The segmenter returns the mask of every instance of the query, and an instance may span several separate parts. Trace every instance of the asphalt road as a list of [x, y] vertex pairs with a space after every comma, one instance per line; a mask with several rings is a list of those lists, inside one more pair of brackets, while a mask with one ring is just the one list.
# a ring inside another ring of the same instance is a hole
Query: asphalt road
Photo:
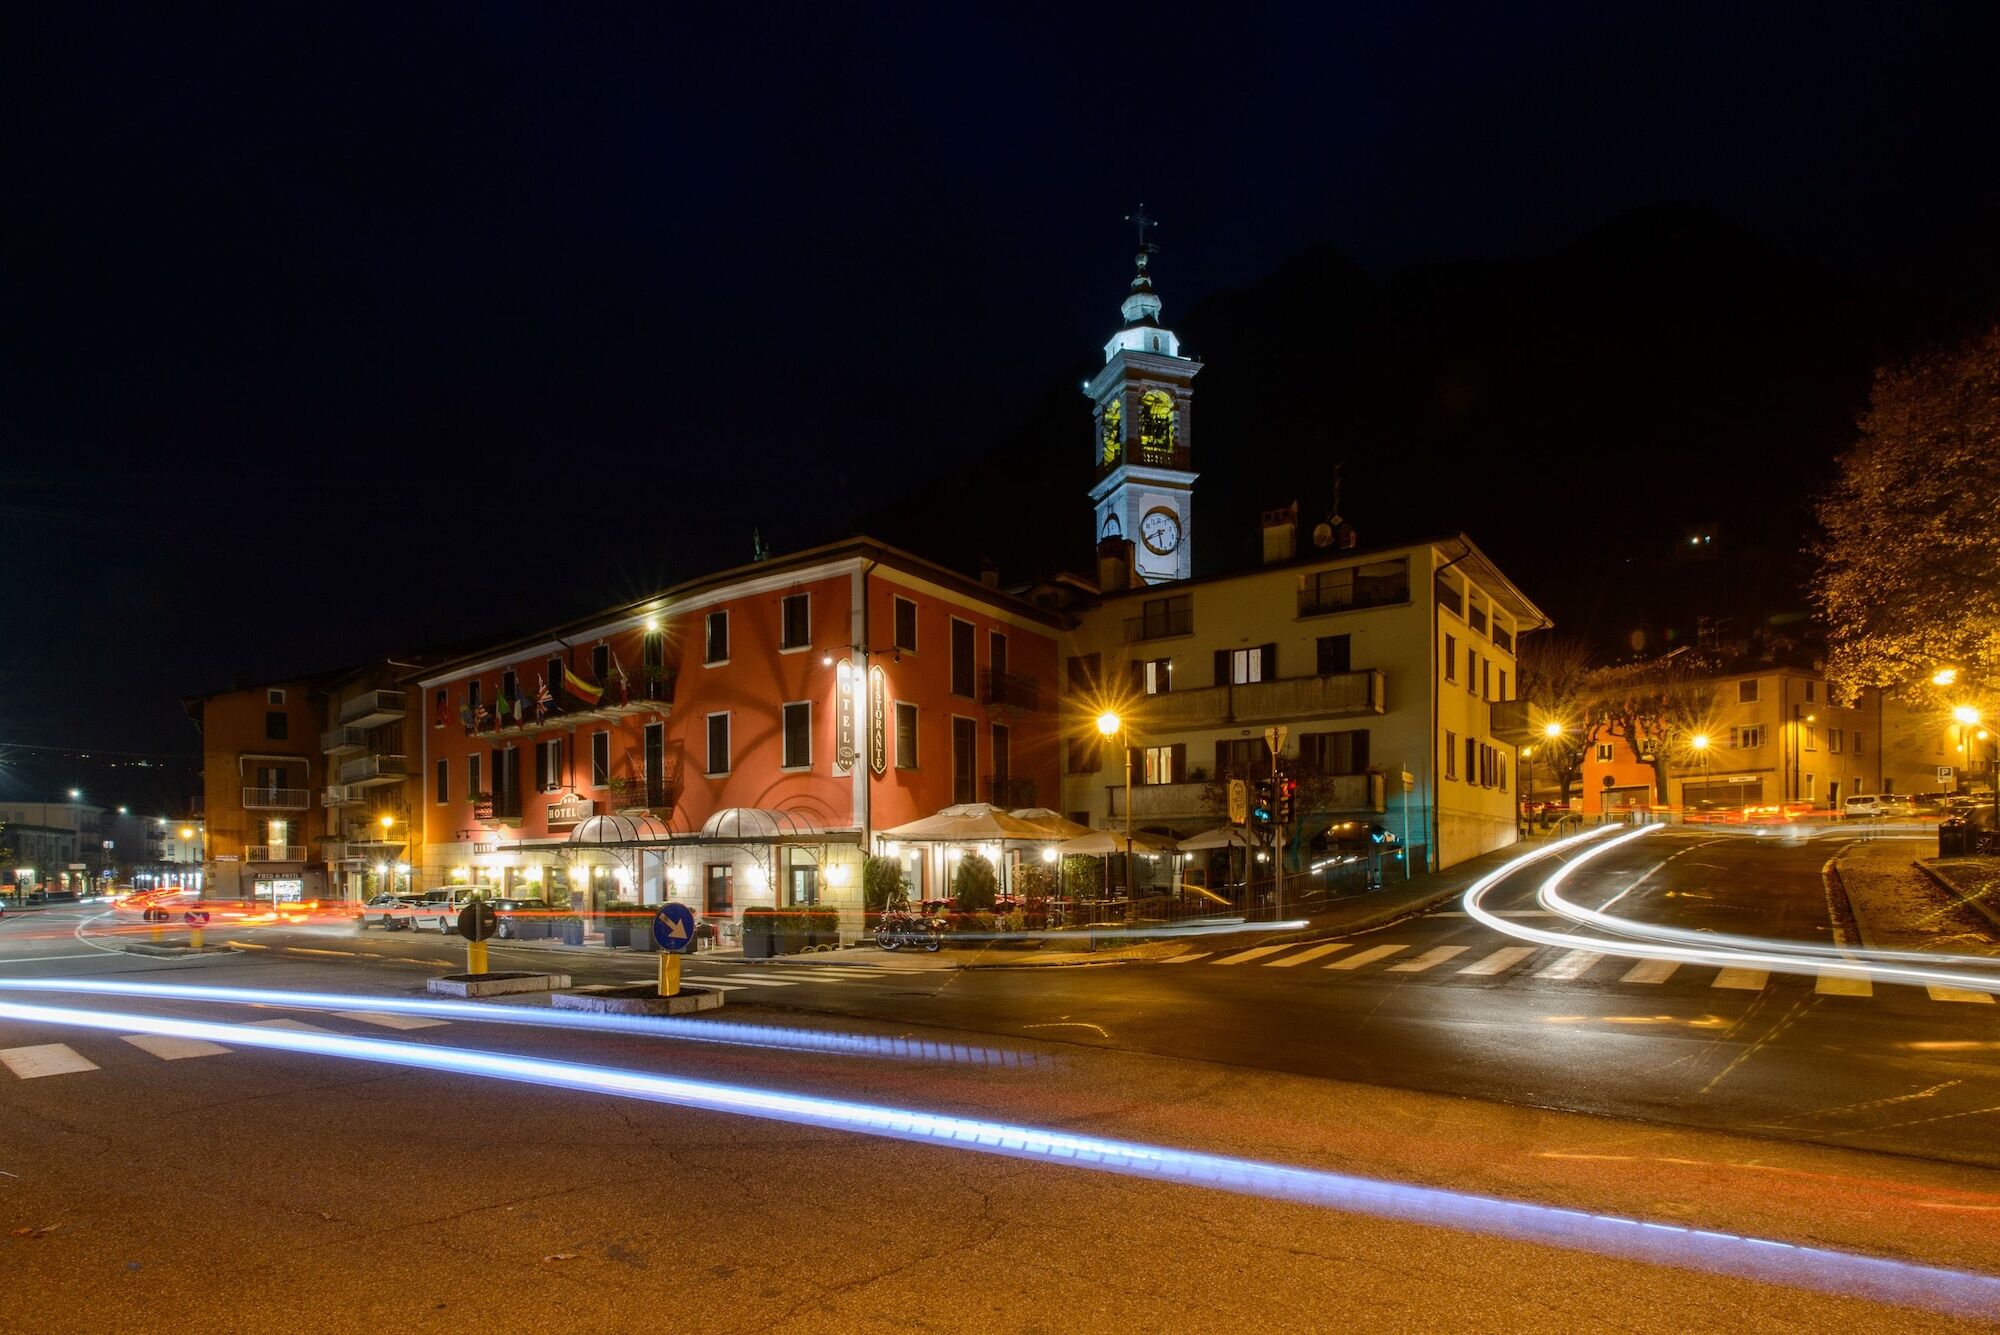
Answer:
[[[720, 1329], [1464, 1328], [1941, 1329], [1925, 1313], [1602, 1255], [1585, 1235], [1562, 1247], [1283, 1201], [725, 1113], [260, 1047], [235, 1029], [176, 1053], [134, 1042], [146, 1034], [0, 1016], [0, 1080], [13, 1111], [1, 1160], [0, 1319], [8, 1328], [541, 1329], [556, 1319], [620, 1329], [682, 1321]], [[1450, 909], [1358, 938], [1264, 948], [1196, 946], [1173, 962], [1062, 968], [953, 968], [860, 950], [799, 961], [692, 961], [689, 974], [728, 986], [730, 1019], [952, 1044], [962, 1059], [821, 1056], [477, 1023], [389, 1023], [381, 1010], [463, 960], [450, 941], [401, 933], [260, 931], [240, 954], [165, 962], [119, 953], [91, 908], [9, 916], [0, 926], [0, 980], [86, 978], [150, 984], [339, 990], [366, 995], [339, 1010], [0, 991], [0, 1000], [344, 1035], [659, 1073], [1051, 1127], [2000, 1274], [1993, 1005], [1891, 984], [1828, 993], [1811, 977], [1725, 978], [1707, 965], [1635, 981], [1632, 960], [1522, 945]], [[1835, 849], [1675, 832], [1594, 860], [1564, 887], [1578, 901], [1691, 929], [1832, 941], [1820, 866]], [[596, 951], [559, 957], [580, 982], [650, 977], [653, 960]], [[1550, 925], [1526, 880], [1488, 901], [1520, 922]], [[556, 958], [499, 945], [495, 967]]]
[[[1977, 998], [1941, 1000], [1922, 987], [1877, 982], [1861, 994], [1823, 991], [1816, 977], [1737, 975], [1695, 964], [1633, 976], [1635, 961], [1612, 956], [1581, 962], [1559, 947], [1529, 948], [1449, 908], [1344, 942], [1295, 945], [1259, 954], [1201, 945], [1171, 962], [1056, 968], [926, 969], [934, 961], [864, 952], [750, 963], [692, 962], [689, 977], [724, 981], [734, 1002], [1065, 1043], [1908, 1155], [2000, 1167], [2000, 1007]], [[1841, 847], [1831, 840], [1789, 842], [1720, 833], [1665, 832], [1594, 860], [1564, 888], [1577, 901], [1666, 926], [1834, 944], [1821, 866]], [[371, 931], [358, 939], [265, 935], [266, 951], [366, 952], [293, 957], [443, 970], [461, 957], [444, 939]], [[581, 982], [648, 978], [651, 958], [592, 952], [559, 957]], [[1562, 925], [1534, 904], [1535, 876], [1510, 880], [1489, 905], [1539, 926]], [[554, 957], [495, 946], [496, 965]]]

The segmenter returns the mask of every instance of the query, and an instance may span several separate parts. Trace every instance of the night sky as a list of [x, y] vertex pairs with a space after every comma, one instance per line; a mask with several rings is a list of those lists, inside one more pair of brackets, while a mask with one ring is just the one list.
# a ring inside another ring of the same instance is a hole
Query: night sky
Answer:
[[[1938, 295], [1992, 282], [2000, 227], [1988, 6], [1379, 6], [1294, 19], [1241, 6], [1062, 8], [1034, 20], [995, 11], [580, 5], [114, 7], [69, 3], [12, 9], [0, 58], [0, 543], [0, 744], [188, 754], [198, 747], [181, 695], [476, 635], [513, 632], [750, 556], [753, 527], [780, 551], [839, 535], [855, 517], [1009, 436], [1037, 398], [1114, 329], [1133, 245], [1120, 219], [1141, 200], [1162, 220], [1158, 274], [1169, 324], [1206, 296], [1255, 283], [1313, 244], [1333, 244], [1378, 277], [1421, 263], [1540, 254], [1632, 207], [1691, 201], [1814, 262], [1892, 289]], [[19, 748], [0, 752], [0, 792], [80, 781], [107, 802], [144, 777]]]

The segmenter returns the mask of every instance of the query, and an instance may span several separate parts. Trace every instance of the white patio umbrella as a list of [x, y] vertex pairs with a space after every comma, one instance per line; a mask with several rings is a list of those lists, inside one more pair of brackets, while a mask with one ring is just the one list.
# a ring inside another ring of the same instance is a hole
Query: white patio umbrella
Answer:
[[1054, 810], [1044, 807], [1032, 807], [1013, 810], [1009, 814], [1018, 819], [1030, 822], [1042, 827], [1048, 837], [1059, 840], [1080, 836], [1089, 832], [1090, 827], [1070, 820]]
[[[1093, 830], [1085, 834], [1062, 841], [1057, 847], [1064, 855], [1103, 856], [1124, 852], [1127, 846], [1127, 836], [1122, 832]], [[1170, 837], [1143, 831], [1135, 831], [1130, 837], [1130, 847], [1134, 853], [1157, 854], [1173, 854], [1179, 851], [1180, 845]]]
[[1179, 848], [1183, 851], [1202, 851], [1226, 848], [1231, 849], [1250, 849], [1258, 846], [1241, 826], [1225, 825], [1201, 832], [1180, 841]]

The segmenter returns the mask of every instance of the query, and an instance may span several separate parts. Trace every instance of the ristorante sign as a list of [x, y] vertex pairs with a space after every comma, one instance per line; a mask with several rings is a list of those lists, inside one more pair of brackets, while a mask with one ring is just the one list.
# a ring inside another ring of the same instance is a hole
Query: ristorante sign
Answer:
[[870, 769], [876, 777], [883, 776], [887, 766], [886, 707], [887, 690], [886, 674], [881, 665], [873, 665], [868, 671], [868, 697], [869, 719], [868, 728]]

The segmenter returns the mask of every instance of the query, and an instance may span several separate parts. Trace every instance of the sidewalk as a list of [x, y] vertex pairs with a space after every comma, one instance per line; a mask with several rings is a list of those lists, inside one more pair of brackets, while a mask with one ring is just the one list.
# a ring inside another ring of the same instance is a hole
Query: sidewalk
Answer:
[[1943, 892], [1981, 915], [1990, 935], [2000, 928], [2000, 857], [1974, 856], [1970, 857], [1918, 859], [1914, 867]]
[[1953, 889], [1946, 877], [1955, 876], [1970, 884], [1976, 879], [1991, 887], [2000, 868], [1994, 859], [1963, 859], [1912, 861], [1906, 843], [1856, 843], [1839, 855], [1834, 864], [1864, 948], [2000, 955], [2000, 938], [1993, 933], [1995, 924], [1967, 908], [1968, 893]]

